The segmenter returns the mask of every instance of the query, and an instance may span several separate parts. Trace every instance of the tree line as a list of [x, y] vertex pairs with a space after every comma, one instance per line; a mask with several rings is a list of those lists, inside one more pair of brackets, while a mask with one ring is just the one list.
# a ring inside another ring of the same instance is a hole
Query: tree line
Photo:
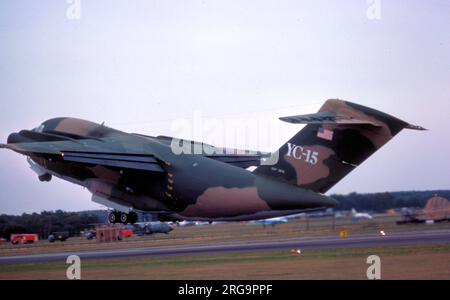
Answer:
[[96, 211], [74, 212], [65, 212], [61, 210], [55, 211], [44, 211], [40, 213], [24, 214], [18, 216], [12, 215], [0, 215], [0, 237], [7, 239], [9, 239], [11, 234], [18, 233], [33, 233], [38, 234], [40, 238], [47, 238], [51, 233], [56, 232], [66, 231], [72, 235], [77, 235], [83, 230], [92, 226], [92, 224], [101, 223], [105, 222], [107, 212], [102, 210]]
[[353, 208], [357, 210], [361, 210], [377, 212], [382, 212], [394, 208], [410, 207], [423, 208], [429, 199], [435, 195], [449, 199], [450, 199], [450, 190], [433, 190], [429, 191], [412, 191], [394, 192], [372, 193], [359, 194], [354, 192], [346, 195], [339, 195], [335, 194], [329, 195], [340, 203], [335, 208], [335, 210], [349, 210]]

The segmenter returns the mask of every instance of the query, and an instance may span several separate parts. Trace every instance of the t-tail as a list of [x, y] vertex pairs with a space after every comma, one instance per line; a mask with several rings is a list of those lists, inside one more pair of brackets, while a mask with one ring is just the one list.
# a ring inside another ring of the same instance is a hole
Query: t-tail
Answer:
[[263, 164], [253, 171], [259, 175], [275, 178], [316, 192], [325, 193], [339, 181], [380, 148], [404, 128], [420, 130], [426, 130], [422, 127], [409, 124], [397, 118], [371, 108], [345, 101], [334, 99], [329, 99], [324, 104], [316, 114], [283, 117], [279, 119], [288, 123], [303, 124], [307, 125], [271, 156], [267, 164]]

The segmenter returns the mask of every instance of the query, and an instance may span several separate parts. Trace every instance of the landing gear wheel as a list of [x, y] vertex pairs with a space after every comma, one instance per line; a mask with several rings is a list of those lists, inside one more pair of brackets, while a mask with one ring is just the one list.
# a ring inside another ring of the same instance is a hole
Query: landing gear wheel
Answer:
[[128, 214], [124, 213], [121, 213], [120, 216], [120, 222], [124, 224], [128, 224], [130, 222], [130, 218]]
[[113, 211], [111, 211], [108, 215], [108, 219], [109, 223], [110, 223], [114, 224], [119, 222], [119, 216], [117, 212]]
[[133, 224], [137, 222], [138, 218], [138, 215], [134, 212], [130, 212], [132, 213], [129, 213], [128, 217], [129, 219], [129, 223]]

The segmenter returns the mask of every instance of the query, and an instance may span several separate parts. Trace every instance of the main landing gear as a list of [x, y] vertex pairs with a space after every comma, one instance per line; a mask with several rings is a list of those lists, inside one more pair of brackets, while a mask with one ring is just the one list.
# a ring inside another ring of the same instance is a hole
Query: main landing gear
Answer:
[[111, 223], [116, 224], [114, 223], [132, 224], [136, 223], [138, 219], [138, 215], [134, 212], [126, 213], [114, 211], [111, 211], [108, 216], [108, 221]]

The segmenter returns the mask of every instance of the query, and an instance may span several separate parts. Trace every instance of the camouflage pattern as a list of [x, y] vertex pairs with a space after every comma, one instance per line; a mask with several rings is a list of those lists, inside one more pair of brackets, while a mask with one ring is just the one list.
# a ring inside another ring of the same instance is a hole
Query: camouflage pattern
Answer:
[[434, 195], [433, 197], [428, 200], [423, 210], [423, 211], [426, 215], [428, 220], [433, 220], [437, 221], [444, 220], [448, 220], [450, 217], [450, 201], [445, 198], [441, 197], [437, 195]]
[[[312, 190], [316, 192], [324, 193], [386, 143], [404, 128], [419, 129], [424, 130], [420, 127], [412, 125], [379, 111], [353, 103], [335, 99], [329, 99], [320, 109], [318, 114], [312, 115], [285, 117], [279, 119], [292, 123], [306, 123], [307, 125], [297, 134], [279, 149], [274, 155], [280, 157], [275, 165], [267, 166], [261, 166], [255, 170], [256, 174], [274, 177], [306, 189]], [[320, 136], [320, 131], [328, 133]], [[306, 159], [309, 153], [310, 159]]]
[[[419, 128], [378, 111], [342, 100], [328, 100], [317, 114], [280, 118], [291, 123], [308, 123], [304, 128], [274, 154], [280, 158], [272, 165], [260, 165], [253, 173], [245, 169], [250, 164], [259, 165], [259, 159], [268, 155], [260, 152], [227, 151], [213, 154], [209, 151], [196, 154], [174, 153], [172, 146], [176, 139], [168, 137], [158, 137], [130, 134], [88, 121], [71, 118], [57, 118], [46, 121], [34, 130], [23, 130], [8, 137], [8, 143], [0, 147], [8, 148], [31, 158], [44, 172], [86, 187], [95, 196], [134, 210], [154, 213], [164, 220], [246, 220], [267, 218], [316, 209], [334, 206], [337, 202], [322, 194], [326, 191], [383, 145], [403, 128]], [[188, 141], [190, 147], [199, 142]], [[321, 138], [318, 131], [325, 131]]]

